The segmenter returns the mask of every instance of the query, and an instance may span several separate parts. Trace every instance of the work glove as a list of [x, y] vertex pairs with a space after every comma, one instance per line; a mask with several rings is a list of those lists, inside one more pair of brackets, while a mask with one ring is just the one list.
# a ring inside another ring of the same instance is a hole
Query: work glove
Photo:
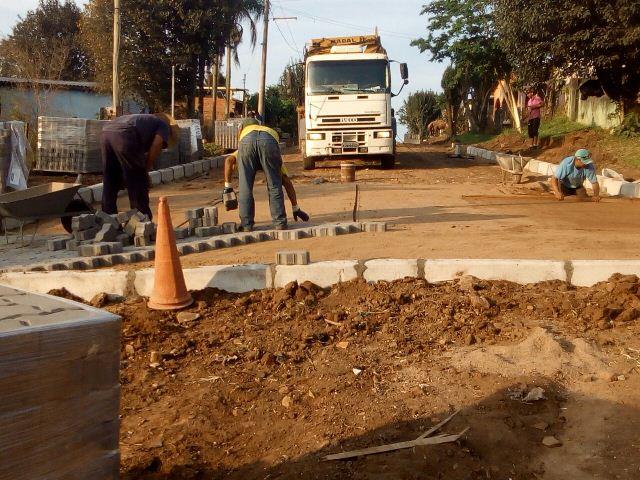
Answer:
[[304, 222], [308, 222], [310, 220], [310, 216], [305, 212], [298, 207], [296, 211], [295, 209], [293, 212], [294, 219], [295, 221], [299, 221], [300, 220]]

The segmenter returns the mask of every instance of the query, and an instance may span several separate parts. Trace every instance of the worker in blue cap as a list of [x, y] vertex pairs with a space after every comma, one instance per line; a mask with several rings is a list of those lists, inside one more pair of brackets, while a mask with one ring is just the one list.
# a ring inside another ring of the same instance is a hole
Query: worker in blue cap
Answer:
[[596, 169], [590, 153], [587, 149], [580, 149], [575, 154], [564, 159], [558, 166], [555, 173], [551, 179], [551, 185], [554, 195], [558, 200], [562, 200], [567, 196], [575, 195], [582, 200], [587, 200], [589, 197], [584, 186], [585, 179], [591, 183], [593, 190], [593, 195], [590, 200], [596, 202], [600, 201], [600, 189], [596, 173]]

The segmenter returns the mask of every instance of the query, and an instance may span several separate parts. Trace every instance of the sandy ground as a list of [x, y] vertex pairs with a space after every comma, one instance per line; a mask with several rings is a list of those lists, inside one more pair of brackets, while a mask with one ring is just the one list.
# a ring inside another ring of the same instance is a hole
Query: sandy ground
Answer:
[[[396, 170], [384, 171], [373, 165], [360, 165], [357, 175], [359, 189], [358, 220], [383, 220], [389, 223], [390, 231], [383, 234], [358, 234], [333, 238], [316, 238], [290, 242], [269, 242], [185, 256], [181, 259], [185, 267], [213, 264], [273, 263], [276, 251], [293, 248], [310, 250], [313, 261], [336, 259], [405, 258], [517, 258], [552, 259], [637, 259], [637, 236], [640, 232], [640, 202], [621, 199], [606, 199], [599, 203], [557, 202], [544, 192], [543, 177], [526, 177], [519, 186], [503, 184], [499, 167], [474, 160], [448, 158], [446, 145], [401, 147]], [[312, 172], [302, 171], [299, 154], [287, 154], [285, 161], [295, 183], [300, 205], [311, 215], [313, 224], [351, 220], [355, 198], [355, 184], [341, 184], [339, 167], [334, 163], [322, 163]], [[222, 171], [216, 170], [203, 178], [161, 186], [152, 191], [153, 205], [161, 195], [169, 197], [174, 225], [182, 224], [185, 209], [209, 204], [222, 193]], [[271, 225], [264, 176], [260, 174], [255, 188], [257, 221], [261, 228]], [[0, 262], [15, 262], [17, 252], [29, 259], [29, 253], [6, 246], [0, 248]], [[220, 221], [239, 221], [237, 212], [226, 212], [221, 209]], [[40, 230], [46, 234], [62, 233], [61, 226], [51, 223]], [[466, 196], [500, 195], [511, 195], [505, 198], [462, 198]], [[128, 200], [122, 196], [119, 208], [128, 209]], [[34, 259], [40, 262], [46, 254], [43, 250]], [[142, 268], [143, 263], [122, 268]], [[312, 183], [320, 177], [326, 181], [319, 184]]]

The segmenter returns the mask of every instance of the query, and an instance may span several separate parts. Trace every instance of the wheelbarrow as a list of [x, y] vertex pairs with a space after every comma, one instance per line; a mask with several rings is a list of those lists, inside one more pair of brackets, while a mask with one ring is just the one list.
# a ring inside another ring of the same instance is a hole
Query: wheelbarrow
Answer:
[[496, 153], [496, 159], [502, 171], [502, 181], [506, 183], [507, 174], [511, 174], [513, 177], [513, 183], [517, 184], [521, 181], [523, 174], [524, 166], [531, 160], [527, 157], [518, 156], [509, 154]]
[[86, 213], [95, 213], [92, 207], [88, 204], [78, 195], [78, 191], [83, 185], [67, 183], [55, 182], [29, 188], [25, 190], [12, 192], [0, 195], [0, 215], [6, 243], [9, 244], [7, 220], [12, 219], [18, 223], [21, 241], [24, 246], [24, 225], [29, 222], [35, 222], [36, 226], [29, 244], [35, 239], [40, 222], [44, 220], [59, 218], [63, 227], [67, 232], [71, 233], [72, 217]]

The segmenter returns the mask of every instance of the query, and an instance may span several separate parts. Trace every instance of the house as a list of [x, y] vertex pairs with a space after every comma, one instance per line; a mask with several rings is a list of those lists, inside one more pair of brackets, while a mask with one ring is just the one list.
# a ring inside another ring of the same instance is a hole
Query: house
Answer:
[[[0, 77], [0, 119], [21, 119], [26, 120], [33, 124], [38, 116], [53, 116], [92, 119], [99, 119], [101, 108], [110, 106], [112, 101], [111, 95], [99, 91], [97, 83], [89, 82], [42, 80], [33, 80], [21, 78]], [[136, 102], [129, 100], [123, 102], [123, 112], [128, 113], [138, 113], [143, 110]]]

